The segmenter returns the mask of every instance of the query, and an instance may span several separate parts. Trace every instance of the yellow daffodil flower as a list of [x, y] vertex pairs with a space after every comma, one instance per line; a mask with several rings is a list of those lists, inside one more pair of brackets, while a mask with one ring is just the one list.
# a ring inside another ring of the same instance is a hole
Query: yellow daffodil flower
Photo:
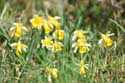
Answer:
[[42, 47], [46, 47], [46, 48], [50, 49], [53, 43], [52, 39], [49, 37], [47, 38], [46, 36], [45, 39], [41, 40], [42, 46]]
[[14, 23], [15, 26], [10, 29], [11, 31], [14, 30], [15, 31], [14, 35], [17, 37], [19, 37], [23, 34], [23, 30], [26, 31], [28, 31], [26, 27], [24, 27], [22, 23]]
[[52, 30], [50, 26], [49, 28], [49, 25], [46, 23], [44, 24], [43, 25], [45, 33], [45, 34], [49, 34]]
[[79, 49], [79, 47], [83, 46], [84, 42], [80, 39], [77, 40], [77, 41], [73, 43], [72, 47], [78, 47]]
[[58, 77], [58, 70], [55, 68], [53, 68], [51, 72], [53, 77], [56, 78]]
[[57, 78], [58, 76], [58, 70], [55, 68], [51, 68], [47, 67], [45, 71], [47, 71], [45, 72], [49, 74], [47, 75], [52, 75], [53, 78]]
[[88, 50], [89, 52], [89, 47], [91, 47], [91, 45], [87, 43], [86, 43], [79, 39], [78, 41], [77, 41], [72, 44], [72, 48], [74, 48], [74, 53], [78, 52], [77, 51], [78, 49], [80, 54], [81, 53], [82, 54], [87, 52]]
[[11, 44], [12, 47], [16, 47], [16, 52], [15, 52], [17, 56], [20, 56], [22, 54], [22, 50], [26, 51], [27, 46], [26, 45], [21, 43], [21, 41], [19, 41], [16, 43]]
[[101, 37], [103, 37], [99, 40], [99, 44], [105, 47], [105, 48], [108, 47], [112, 46], [114, 41], [109, 37], [115, 34], [111, 33], [113, 34], [106, 33], [108, 34], [102, 34], [101, 32]]
[[61, 23], [57, 22], [59, 21], [54, 21], [53, 24], [57, 30], [58, 29], [61, 27]]
[[30, 21], [31, 25], [32, 23], [33, 28], [37, 28], [40, 29], [42, 25], [43, 25], [45, 20], [44, 19], [43, 17], [36, 15], [34, 15], [32, 19]]
[[85, 73], [85, 68], [84, 67], [80, 67], [79, 73], [80, 75], [84, 75]]
[[59, 23], [58, 20], [59, 19], [61, 18], [57, 16], [54, 17], [50, 16], [48, 16], [48, 17], [48, 21], [50, 26], [54, 25], [56, 29], [59, 29], [61, 25], [60, 21]]
[[87, 65], [89, 64], [84, 64], [84, 61], [82, 59], [80, 62], [80, 66], [79, 73], [80, 75], [84, 75], [86, 72], [85, 68], [86, 69], [88, 69]]
[[57, 30], [53, 33], [53, 37], [59, 39], [59, 40], [63, 40], [64, 38], [64, 30], [59, 30], [61, 29]]
[[82, 30], [76, 30], [73, 35], [73, 36], [72, 40], [75, 41], [73, 40], [79, 39], [83, 41], [84, 42], [86, 42], [86, 36], [83, 34], [86, 33]]
[[79, 46], [79, 53], [81, 53], [82, 54], [87, 52], [87, 48], [85, 46], [81, 46], [80, 48]]
[[60, 42], [54, 41], [52, 51], [53, 51], [57, 52], [62, 50], [63, 46], [64, 45]]

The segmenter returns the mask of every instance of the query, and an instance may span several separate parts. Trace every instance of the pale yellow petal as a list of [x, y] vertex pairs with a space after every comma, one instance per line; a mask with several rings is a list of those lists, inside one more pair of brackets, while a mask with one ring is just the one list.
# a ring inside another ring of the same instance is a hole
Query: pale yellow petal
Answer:
[[17, 43], [14, 43], [10, 44], [11, 47], [13, 47], [17, 46]]

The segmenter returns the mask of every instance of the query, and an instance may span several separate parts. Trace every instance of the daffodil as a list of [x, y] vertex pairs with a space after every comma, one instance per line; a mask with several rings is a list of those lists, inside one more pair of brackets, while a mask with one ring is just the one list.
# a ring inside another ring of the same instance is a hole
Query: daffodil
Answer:
[[44, 23], [45, 19], [43, 17], [36, 15], [34, 15], [32, 19], [30, 21], [33, 27], [34, 28], [38, 28], [39, 30]]
[[81, 53], [82, 54], [87, 52], [88, 50], [89, 52], [89, 47], [91, 47], [91, 45], [87, 43], [83, 42], [84, 41], [79, 39], [78, 41], [77, 41], [72, 44], [72, 48], [74, 48], [74, 53], [78, 52], [77, 51], [78, 49], [80, 54]]
[[49, 34], [52, 30], [50, 26], [46, 23], [44, 24], [43, 25], [45, 33], [45, 34]]
[[11, 32], [13, 29], [15, 31], [14, 35], [17, 37], [19, 37], [23, 34], [23, 30], [26, 31], [28, 31], [26, 27], [22, 25], [24, 24], [21, 23], [14, 23], [14, 27], [10, 28]]
[[81, 75], [85, 74], [85, 69], [82, 65], [82, 67], [80, 67], [79, 74]]
[[86, 69], [88, 69], [88, 65], [87, 67], [88, 64], [84, 64], [84, 61], [82, 59], [80, 62], [80, 66], [79, 73], [80, 75], [84, 75], [86, 73]]
[[57, 30], [58, 29], [61, 27], [61, 23], [57, 21], [53, 21], [53, 24]]
[[62, 50], [63, 48], [63, 44], [61, 42], [55, 41], [54, 42], [52, 46], [52, 51], [57, 52]]
[[56, 29], [59, 29], [61, 25], [60, 21], [59, 23], [58, 20], [59, 19], [61, 18], [57, 16], [54, 17], [50, 16], [48, 16], [48, 17], [48, 21], [50, 26], [54, 25]]
[[53, 34], [54, 38], [61, 40], [65, 39], [64, 38], [64, 30], [62, 30], [58, 29], [60, 30], [55, 30], [55, 32]]
[[84, 42], [86, 42], [86, 36], [83, 34], [86, 33], [82, 30], [76, 30], [73, 34], [73, 38], [72, 39], [73, 41], [77, 39], [79, 39], [83, 41]]
[[51, 37], [44, 37], [46, 38], [41, 40], [42, 46], [43, 47], [45, 47], [49, 49], [52, 47], [53, 42]]
[[20, 56], [22, 54], [22, 50], [26, 51], [27, 46], [25, 44], [21, 43], [20, 39], [17, 43], [15, 43], [11, 44], [12, 47], [16, 47], [16, 52], [15, 52], [17, 56]]
[[47, 67], [45, 71], [47, 71], [45, 72], [49, 74], [47, 75], [52, 75], [53, 78], [57, 78], [58, 76], [58, 70], [55, 68], [51, 68]]
[[99, 40], [99, 44], [105, 47], [105, 48], [108, 47], [112, 46], [114, 41], [109, 37], [115, 34], [111, 33], [109, 33], [103, 34], [101, 33], [101, 37], [103, 37]]
[[58, 77], [58, 70], [55, 68], [54, 67], [51, 71], [53, 77], [56, 78]]
[[79, 47], [79, 53], [81, 53], [82, 54], [87, 52], [87, 47], [86, 46], [83, 46]]

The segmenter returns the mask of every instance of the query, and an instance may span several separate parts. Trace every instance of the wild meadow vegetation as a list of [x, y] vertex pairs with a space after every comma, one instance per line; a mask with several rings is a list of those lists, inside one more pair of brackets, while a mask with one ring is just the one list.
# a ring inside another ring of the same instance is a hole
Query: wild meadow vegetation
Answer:
[[0, 83], [125, 83], [125, 0], [0, 0]]

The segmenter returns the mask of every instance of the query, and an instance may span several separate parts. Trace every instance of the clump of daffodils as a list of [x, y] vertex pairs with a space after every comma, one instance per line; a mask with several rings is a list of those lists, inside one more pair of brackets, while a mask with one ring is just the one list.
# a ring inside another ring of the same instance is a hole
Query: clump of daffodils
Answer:
[[30, 21], [31, 25], [32, 23], [33, 28], [35, 28], [39, 29], [43, 28], [45, 34], [47, 35], [51, 33], [54, 29], [55, 28], [56, 29], [60, 29], [61, 24], [58, 20], [61, 18], [57, 16], [53, 17], [48, 15], [47, 18], [41, 17], [43, 16], [35, 15], [34, 15], [32, 19]]
[[11, 47], [15, 47], [16, 51], [15, 52], [17, 56], [20, 56], [22, 54], [22, 50], [26, 52], [26, 48], [28, 47], [19, 40], [17, 43], [13, 43], [12, 42]]
[[58, 73], [59, 73], [58, 69], [54, 68], [50, 68], [49, 67], [45, 68], [45, 71], [48, 75], [48, 79], [51, 80], [51, 77], [56, 78], [58, 77]]
[[74, 31], [72, 40], [73, 40], [72, 48], [74, 49], [74, 53], [78, 52], [77, 51], [81, 54], [85, 53], [90, 49], [88, 48], [92, 46], [91, 45], [87, 43], [87, 39], [84, 33], [86, 33], [82, 30], [78, 30]]
[[[44, 39], [41, 40], [42, 46], [43, 47], [47, 48], [47, 49], [52, 51], [57, 52], [61, 51], [63, 48], [63, 43], [62, 42], [64, 38], [64, 30], [61, 29], [61, 23], [57, 20], [61, 18], [57, 16], [54, 17], [50, 16], [48, 16], [47, 19], [44, 18], [37, 15], [35, 15], [30, 21], [33, 27], [35, 27], [39, 29], [39, 28], [43, 28], [45, 35]], [[36, 25], [38, 26], [35, 26]]]
[[[42, 46], [43, 47], [47, 48], [47, 49], [52, 51], [57, 52], [61, 51], [63, 48], [63, 42], [62, 44], [64, 37], [64, 30], [61, 29], [61, 23], [59, 21], [60, 17], [56, 16], [53, 17], [48, 15], [46, 18], [42, 16], [36, 15], [34, 15], [33, 18], [30, 19], [30, 24], [31, 22], [32, 28], [34, 28], [40, 30], [42, 29], [44, 32], [44, 39], [41, 40]], [[25, 31], [28, 31], [26, 27], [22, 24], [24, 23], [14, 23], [14, 26], [9, 30], [13, 31], [14, 36], [17, 37], [18, 37], [19, 41], [23, 35], [24, 30]], [[15, 52], [17, 56], [21, 55], [22, 53], [22, 49], [27, 48], [27, 46], [25, 46], [25, 45], [21, 43], [21, 41], [16, 42], [18, 43], [14, 43], [10, 46], [15, 47], [16, 47], [16, 52]]]
[[110, 37], [114, 35], [114, 33], [107, 33], [105, 34], [101, 33], [101, 38], [98, 43], [100, 44], [98, 45], [105, 47], [106, 48], [112, 46], [114, 42]]
[[84, 64], [84, 61], [82, 59], [80, 62], [79, 74], [82, 75], [84, 75], [86, 73], [86, 69], [88, 69], [88, 65], [87, 67], [88, 64]]

